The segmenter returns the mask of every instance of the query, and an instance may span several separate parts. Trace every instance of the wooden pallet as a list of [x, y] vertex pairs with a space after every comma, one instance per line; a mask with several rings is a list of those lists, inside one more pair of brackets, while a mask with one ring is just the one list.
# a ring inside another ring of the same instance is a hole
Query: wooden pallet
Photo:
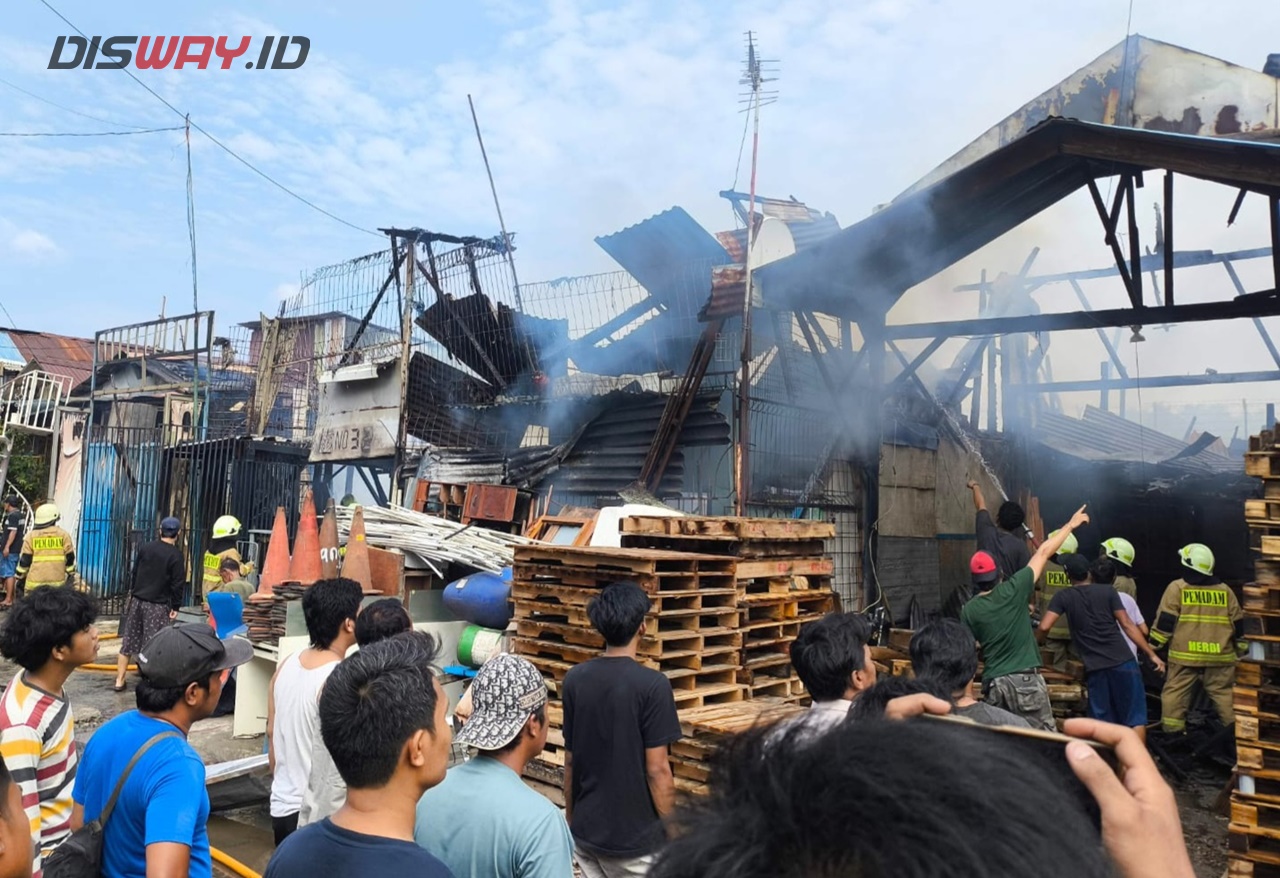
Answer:
[[831, 522], [789, 518], [754, 518], [711, 516], [685, 516], [673, 517], [651, 516], [629, 516], [621, 520], [622, 533], [675, 536], [698, 536], [732, 540], [757, 539], [789, 540], [830, 539], [835, 536], [835, 527]]
[[[586, 608], [599, 593], [599, 589], [582, 588], [542, 582], [538, 583], [516, 582], [512, 586], [511, 596], [515, 605], [517, 618], [536, 612], [556, 612], [558, 607], [569, 608], [585, 615]], [[737, 588], [696, 589], [677, 591], [660, 591], [650, 594], [650, 615], [656, 615], [665, 611], [707, 607], [714, 608], [735, 606], [738, 594]]]
[[742, 616], [739, 627], [749, 626], [757, 622], [792, 620], [801, 621], [814, 620], [831, 612], [835, 602], [834, 593], [822, 592], [811, 595], [805, 595], [794, 593], [784, 595], [770, 594], [746, 595], [739, 602], [738, 607]]
[[737, 562], [736, 575], [739, 582], [748, 580], [800, 577], [817, 577], [832, 576], [834, 572], [834, 561], [829, 557], [814, 557], [810, 558], [766, 558], [754, 560], [741, 560]]
[[1254, 613], [1271, 614], [1280, 614], [1280, 581], [1274, 582], [1256, 582], [1247, 584], [1242, 587], [1242, 598], [1241, 605], [1246, 615]]
[[679, 570], [664, 570], [653, 572], [620, 571], [595, 567], [581, 567], [543, 563], [523, 562], [513, 566], [513, 586], [551, 585], [600, 590], [615, 581], [632, 581], [650, 594], [661, 592], [683, 592], [706, 588], [737, 588], [736, 577], [725, 569], [710, 569], [703, 571]]
[[[641, 629], [641, 638], [670, 639], [685, 633], [710, 629], [737, 628], [740, 620], [736, 605], [668, 610], [644, 618]], [[588, 632], [594, 636], [591, 641], [603, 643], [603, 638], [591, 627], [585, 611], [542, 604], [533, 605], [518, 603], [514, 615], [518, 632], [523, 635], [537, 636], [537, 631], [544, 628], [550, 631], [573, 630]]]
[[724, 556], [641, 549], [568, 547], [535, 544], [515, 546], [514, 563], [519, 564], [547, 565], [599, 570], [611, 575], [622, 573], [644, 574], [679, 573], [736, 574], [736, 563]]
[[802, 595], [834, 592], [834, 576], [828, 575], [787, 575], [779, 577], [746, 580], [739, 578], [737, 582], [738, 589], [745, 595]]
[[1280, 742], [1280, 715], [1262, 713], [1255, 715], [1237, 715], [1235, 720], [1237, 742]]
[[696, 738], [709, 735], [720, 736], [738, 734], [758, 725], [767, 725], [793, 716], [801, 712], [797, 708], [777, 702], [765, 700], [756, 700], [739, 704], [715, 706], [681, 710], [679, 714], [682, 730], [687, 737]]
[[707, 705], [733, 703], [743, 701], [747, 696], [747, 691], [745, 687], [736, 683], [731, 684], [716, 684], [701, 686], [694, 689], [680, 690], [675, 690], [674, 694], [678, 709], [697, 707], [702, 707]]
[[673, 536], [662, 536], [624, 533], [621, 537], [622, 545], [627, 548], [660, 550], [695, 553], [712, 553], [741, 560], [775, 560], [787, 558], [803, 559], [822, 555], [825, 551], [825, 543], [820, 539], [782, 540], [753, 539], [745, 540], [728, 540], [723, 538], [691, 535]]
[[1280, 742], [1252, 741], [1239, 741], [1237, 745], [1237, 764], [1240, 768], [1258, 771], [1280, 771]]
[[1280, 866], [1273, 865], [1268, 863], [1258, 863], [1229, 854], [1227, 878], [1280, 878]]
[[1252, 801], [1274, 804], [1280, 804], [1280, 772], [1276, 771], [1249, 769], [1238, 768], [1237, 794]]
[[1269, 451], [1255, 451], [1247, 452], [1245, 456], [1245, 475], [1266, 479], [1280, 479], [1280, 451], [1271, 450]]
[[1231, 854], [1252, 863], [1280, 867], [1280, 831], [1268, 829], [1264, 830], [1243, 831], [1233, 824], [1229, 827], [1228, 842], [1228, 849]]
[[1254, 687], [1271, 686], [1280, 686], [1280, 664], [1243, 660], [1237, 663], [1235, 685], [1240, 686], [1250, 686]]
[[1270, 685], [1257, 687], [1235, 685], [1233, 689], [1233, 706], [1236, 712], [1251, 715], [1263, 714], [1280, 715], [1280, 687]]
[[1257, 558], [1254, 563], [1254, 577], [1256, 581], [1254, 585], [1266, 587], [1275, 587], [1280, 586], [1280, 559]]
[[751, 684], [750, 689], [752, 698], [773, 697], [786, 699], [804, 694], [803, 685], [797, 676], [790, 677], [764, 678]]

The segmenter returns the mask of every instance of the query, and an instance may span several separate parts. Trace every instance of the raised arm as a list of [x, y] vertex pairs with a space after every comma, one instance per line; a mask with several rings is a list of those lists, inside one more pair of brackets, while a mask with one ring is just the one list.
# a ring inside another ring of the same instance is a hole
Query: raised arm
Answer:
[[975, 511], [983, 511], [987, 509], [984, 497], [980, 485], [975, 481], [971, 480], [967, 483], [967, 487], [971, 490]]
[[1046, 565], [1058, 552], [1068, 536], [1078, 527], [1090, 521], [1089, 517], [1085, 510], [1087, 506], [1082, 506], [1072, 517], [1068, 523], [1061, 528], [1051, 537], [1045, 540], [1033, 555], [1028, 565], [1032, 571], [1034, 579], [1039, 580], [1043, 573]]

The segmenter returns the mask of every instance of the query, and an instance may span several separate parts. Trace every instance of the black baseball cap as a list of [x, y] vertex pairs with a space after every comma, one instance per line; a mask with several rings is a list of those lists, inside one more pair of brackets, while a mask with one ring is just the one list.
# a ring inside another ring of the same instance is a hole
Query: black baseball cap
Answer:
[[164, 688], [179, 688], [207, 678], [215, 672], [245, 664], [253, 658], [253, 650], [250, 642], [240, 638], [219, 639], [212, 628], [201, 624], [174, 624], [159, 631], [146, 643], [137, 657], [139, 673], [151, 684]]
[[1075, 582], [1082, 582], [1089, 576], [1090, 564], [1086, 557], [1078, 552], [1059, 556], [1058, 560], [1070, 579]]

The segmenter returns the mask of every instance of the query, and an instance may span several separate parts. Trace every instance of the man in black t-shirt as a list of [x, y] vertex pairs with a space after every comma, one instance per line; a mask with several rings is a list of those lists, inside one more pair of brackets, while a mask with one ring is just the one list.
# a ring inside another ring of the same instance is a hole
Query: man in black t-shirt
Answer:
[[585, 878], [618, 878], [644, 875], [665, 837], [662, 820], [674, 807], [675, 785], [669, 762], [668, 746], [682, 737], [671, 685], [665, 676], [636, 662], [640, 632], [651, 600], [635, 582], [609, 584], [588, 606], [589, 619], [608, 645], [603, 655], [569, 670], [563, 684], [563, 735], [566, 749], [564, 786], [566, 814], [575, 843], [575, 858]]
[[1146, 698], [1140, 670], [1125, 640], [1126, 635], [1149, 657], [1158, 671], [1164, 671], [1164, 665], [1130, 619], [1114, 587], [1106, 582], [1115, 578], [1112, 562], [1105, 556], [1095, 561], [1100, 582], [1094, 582], [1088, 560], [1078, 553], [1058, 556], [1072, 586], [1054, 594], [1037, 630], [1037, 639], [1042, 642], [1059, 617], [1067, 615], [1073, 645], [1085, 667], [1090, 715], [1096, 719], [1133, 727], [1144, 740], [1147, 717]]
[[1029, 565], [1032, 555], [1026, 541], [1025, 513], [1020, 505], [1012, 501], [1006, 501], [999, 507], [994, 523], [988, 509], [980, 486], [974, 481], [969, 481], [967, 486], [971, 491], [976, 512], [975, 519], [975, 531], [978, 550], [988, 552], [997, 563], [998, 581], [1002, 582]]
[[16, 571], [24, 538], [24, 523], [17, 496], [11, 495], [4, 499], [4, 522], [3, 551], [0, 555], [0, 577], [4, 579], [5, 598], [0, 608], [7, 608], [12, 606], [15, 597]]

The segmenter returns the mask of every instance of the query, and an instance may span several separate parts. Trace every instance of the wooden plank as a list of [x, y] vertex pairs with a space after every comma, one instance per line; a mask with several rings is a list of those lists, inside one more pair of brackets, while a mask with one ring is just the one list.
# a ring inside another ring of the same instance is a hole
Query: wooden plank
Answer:
[[374, 590], [386, 596], [405, 598], [404, 585], [405, 556], [401, 552], [388, 550], [369, 545], [368, 550], [371, 575], [371, 583]]
[[788, 540], [832, 539], [835, 533], [834, 525], [830, 522], [788, 518], [749, 518], [706, 516], [659, 517], [655, 516], [632, 516], [621, 519], [621, 532], [626, 533], [677, 536], [698, 536], [732, 540], [753, 539]]
[[1280, 478], [1280, 452], [1269, 451], [1261, 452], [1246, 452], [1245, 457], [1245, 475], [1267, 479]]
[[760, 578], [800, 576], [828, 576], [834, 574], [834, 561], [827, 556], [814, 558], [784, 558], [738, 561], [736, 574], [739, 581]]
[[624, 534], [620, 537], [624, 547], [696, 553], [717, 552], [723, 556], [739, 559], [800, 558], [819, 556], [825, 553], [825, 544], [823, 540], [733, 540], [716, 537], [696, 535], [666, 536], [642, 534]]

